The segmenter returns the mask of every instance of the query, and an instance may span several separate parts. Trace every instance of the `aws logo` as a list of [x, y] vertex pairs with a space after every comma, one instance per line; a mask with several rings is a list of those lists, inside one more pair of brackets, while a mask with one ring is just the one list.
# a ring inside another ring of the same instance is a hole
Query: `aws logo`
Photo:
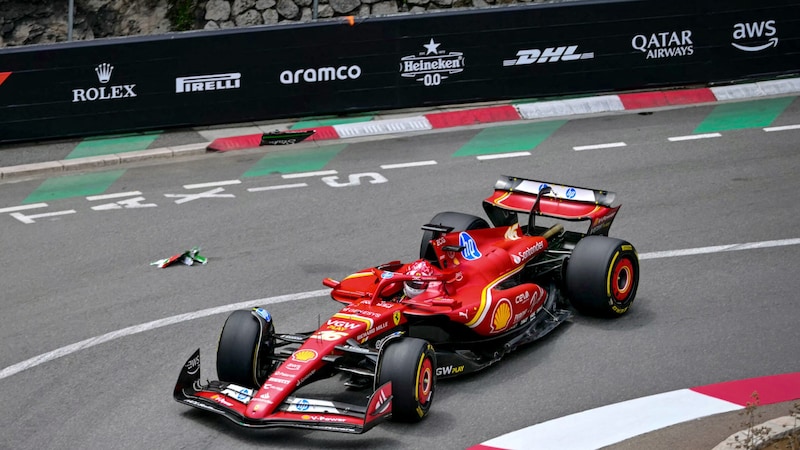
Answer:
[[[779, 39], [776, 36], [777, 32], [775, 19], [750, 23], [738, 23], [734, 25], [733, 38], [736, 41], [746, 41], [742, 43], [732, 42], [732, 46], [740, 50], [748, 52], [756, 52], [764, 50], [770, 47], [777, 47]], [[769, 38], [765, 43], [764, 38]]]

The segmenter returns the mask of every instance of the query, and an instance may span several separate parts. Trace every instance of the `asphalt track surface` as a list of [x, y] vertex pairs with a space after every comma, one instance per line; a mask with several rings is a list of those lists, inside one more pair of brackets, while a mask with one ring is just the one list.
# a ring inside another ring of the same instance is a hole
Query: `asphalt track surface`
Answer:
[[[691, 107], [646, 115], [630, 114], [571, 120], [524, 158], [481, 160], [451, 155], [482, 128], [471, 128], [352, 143], [325, 166], [346, 181], [348, 174], [379, 173], [386, 182], [334, 188], [315, 177], [303, 178], [306, 187], [252, 192], [247, 189], [296, 183], [276, 175], [241, 179], [242, 175], [266, 153], [263, 149], [129, 168], [108, 192], [140, 191], [158, 207], [94, 211], [82, 196], [53, 201], [47, 210], [77, 212], [25, 224], [7, 214], [0, 216], [4, 257], [0, 370], [71, 344], [156, 320], [236, 303], [320, 290], [323, 276], [341, 277], [354, 270], [394, 259], [410, 260], [417, 256], [421, 225], [438, 212], [449, 209], [478, 214], [498, 174], [509, 174], [616, 191], [623, 205], [610, 234], [632, 241], [642, 255], [663, 255], [642, 260], [639, 295], [629, 315], [610, 321], [579, 316], [544, 340], [513, 353], [500, 364], [474, 376], [440, 383], [431, 415], [417, 425], [384, 424], [362, 436], [292, 430], [244, 430], [221, 418], [174, 403], [170, 394], [181, 365], [196, 347], [203, 352], [203, 378], [213, 378], [216, 340], [226, 314], [209, 315], [127, 335], [29, 367], [0, 379], [5, 406], [0, 414], [4, 437], [0, 449], [40, 448], [464, 448], [516, 429], [598, 406], [687, 387], [798, 370], [800, 329], [797, 325], [798, 246], [790, 245], [684, 256], [654, 252], [800, 238], [796, 194], [800, 188], [800, 153], [797, 149], [797, 131], [767, 133], [760, 129], [730, 130], [718, 138], [670, 142], [667, 137], [691, 134], [711, 107]], [[313, 329], [338, 307], [323, 295], [268, 304], [279, 332]], [[208, 266], [156, 269], [148, 263], [199, 244], [209, 258]], [[185, 185], [242, 179], [221, 191], [234, 197], [201, 198], [178, 204], [175, 195], [196, 192]], [[2, 206], [19, 205], [43, 180], [2, 183]], [[800, 124], [800, 103], [795, 100], [772, 125]], [[385, 170], [382, 165], [433, 159], [438, 164]], [[622, 141], [627, 146], [575, 152], [572, 147]]]

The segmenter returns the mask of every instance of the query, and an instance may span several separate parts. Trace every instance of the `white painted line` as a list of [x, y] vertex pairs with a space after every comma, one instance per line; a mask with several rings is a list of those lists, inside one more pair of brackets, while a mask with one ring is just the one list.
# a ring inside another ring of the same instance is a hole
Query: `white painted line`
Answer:
[[279, 185], [272, 186], [249, 188], [246, 190], [249, 192], [256, 192], [274, 190], [286, 189], [304, 187], [309, 185], [306, 183], [297, 183], [293, 184]]
[[796, 125], [779, 126], [773, 127], [767, 127], [763, 129], [766, 132], [784, 131], [791, 130], [800, 129], [800, 124]]
[[[690, 420], [711, 415], [743, 409], [742, 406], [698, 393], [688, 389], [674, 391], [626, 401], [573, 414], [524, 428], [486, 441], [482, 445], [504, 449], [550, 449], [555, 448], [569, 450], [601, 448], [645, 433]], [[615, 426], [608, 427], [608, 417], [613, 417]], [[569, 432], [569, 430], [580, 430], [580, 432]]]
[[241, 180], [226, 180], [224, 181], [193, 184], [184, 185], [183, 187], [186, 189], [195, 189], [211, 187], [215, 187], [241, 184]]
[[13, 207], [0, 208], [0, 213], [3, 213], [20, 211], [39, 208], [47, 207], [49, 205], [46, 203], [36, 203], [34, 204], [24, 205]]
[[85, 198], [89, 201], [104, 200], [124, 197], [135, 196], [139, 196], [143, 194], [139, 191], [132, 191], [128, 192], [124, 192], [109, 194], [98, 195], [92, 196], [88, 196]]
[[529, 152], [514, 152], [510, 153], [494, 154], [484, 155], [480, 155], [476, 157], [479, 160], [487, 160], [500, 159], [518, 157], [529, 156], [532, 154]]
[[326, 170], [328, 171], [305, 172], [286, 174], [282, 175], [282, 178], [286, 179], [290, 179], [319, 176], [334, 175], [338, 173], [336, 170]]
[[574, 146], [572, 150], [578, 151], [591, 150], [612, 148], [623, 147], [627, 146], [625, 142], [613, 142], [615, 143], [598, 144], [592, 145], [578, 146]]
[[34, 215], [25, 215], [19, 212], [11, 213], [11, 216], [25, 224], [31, 224], [35, 223], [35, 219], [54, 217], [64, 215], [77, 213], [75, 210], [62, 210], [64, 211], [59, 211]]
[[[241, 302], [174, 316], [125, 328], [81, 341], [37, 356], [5, 368], [0, 373], [0, 380], [55, 359], [116, 339], [191, 320], [232, 311], [238, 309], [242, 309], [271, 304], [301, 300], [329, 295], [330, 289], [296, 293]], [[800, 245], [800, 238], [783, 240], [755, 242], [729, 245], [669, 251], [644, 253], [639, 255], [640, 260], [664, 258], [697, 254], [712, 253], [716, 251], [730, 251], [793, 245]]]
[[777, 247], [783, 246], [800, 245], [800, 237], [793, 239], [789, 239], [766, 241], [726, 245], [705, 247], [666, 251], [645, 253], [639, 255], [639, 260], [666, 258], [725, 252], [733, 251], [759, 249]]
[[330, 288], [321, 290], [276, 296], [216, 307], [169, 317], [121, 329], [75, 343], [40, 355], [8, 367], [0, 371], [0, 380], [25, 370], [69, 354], [120, 338], [187, 321], [240, 309], [248, 309], [253, 307], [325, 296], [330, 293]]
[[403, 163], [389, 164], [381, 165], [380, 168], [383, 169], [389, 169], [404, 168], [424, 166], [432, 165], [436, 165], [438, 163], [432, 159], [427, 161], [420, 161]]
[[669, 137], [668, 140], [672, 142], [679, 141], [702, 139], [721, 137], [721, 133], [708, 133], [706, 134], [702, 134], [692, 135], [673, 137]]

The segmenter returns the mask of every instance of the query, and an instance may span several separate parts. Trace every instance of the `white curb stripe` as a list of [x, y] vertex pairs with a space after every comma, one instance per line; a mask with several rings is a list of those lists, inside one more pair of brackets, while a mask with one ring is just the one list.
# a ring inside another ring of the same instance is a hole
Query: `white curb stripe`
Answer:
[[405, 117], [407, 118], [378, 120], [348, 124], [333, 125], [340, 138], [349, 138], [416, 131], [431, 130], [433, 127], [425, 116]]
[[792, 93], [800, 93], [800, 78], [793, 78], [789, 79], [765, 81], [754, 83], [726, 86], [710, 87], [718, 101], [747, 99], [748, 98], [782, 95]]
[[[584, 450], [601, 448], [645, 433], [690, 420], [715, 414], [739, 410], [742, 406], [692, 391], [688, 389], [674, 391], [626, 401], [577, 413], [538, 424], [494, 438], [483, 443], [483, 445], [510, 450], [535, 450], [539, 449]], [[614, 423], [609, 427], [609, 420]]]
[[624, 111], [625, 109], [623, 104], [617, 95], [601, 96], [544, 102], [517, 104], [513, 105], [517, 110], [523, 119], [532, 119], [573, 115], [617, 111]]

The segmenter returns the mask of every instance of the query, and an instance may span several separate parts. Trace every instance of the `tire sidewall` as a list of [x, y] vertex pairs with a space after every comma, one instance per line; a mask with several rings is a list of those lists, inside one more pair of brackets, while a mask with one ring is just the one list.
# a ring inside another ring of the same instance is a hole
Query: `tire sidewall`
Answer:
[[565, 274], [566, 291], [572, 305], [579, 311], [586, 314], [610, 317], [620, 316], [628, 311], [635, 299], [639, 278], [639, 267], [638, 256], [634, 247], [626, 241], [602, 236], [587, 236], [576, 245], [568, 262]]
[[436, 388], [436, 360], [434, 348], [425, 340], [413, 338], [399, 338], [389, 342], [381, 350], [376, 377], [378, 386], [390, 381], [392, 381], [392, 420], [403, 422], [417, 422], [427, 416], [433, 401]]

